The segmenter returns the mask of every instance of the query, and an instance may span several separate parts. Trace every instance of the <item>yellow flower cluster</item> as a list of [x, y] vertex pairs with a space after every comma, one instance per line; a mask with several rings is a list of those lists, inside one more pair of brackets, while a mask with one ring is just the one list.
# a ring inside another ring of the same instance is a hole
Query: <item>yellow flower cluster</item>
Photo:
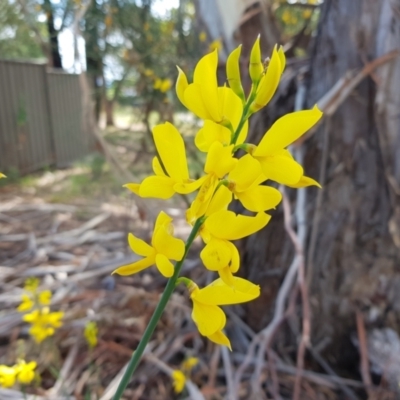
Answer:
[[156, 79], [153, 85], [153, 88], [160, 91], [160, 92], [165, 93], [170, 89], [172, 85], [172, 81], [170, 79], [166, 79], [156, 78]]
[[[249, 73], [253, 85], [247, 98], [242, 87], [239, 63], [241, 46], [234, 50], [227, 59], [227, 79], [229, 86], [218, 87], [217, 79], [218, 51], [214, 51], [203, 57], [194, 69], [193, 82], [189, 83], [185, 74], [180, 68], [176, 86], [177, 96], [184, 106], [205, 122], [196, 135], [195, 144], [199, 151], [206, 153], [203, 176], [195, 180], [190, 178], [183, 138], [177, 129], [170, 123], [160, 124], [153, 129], [153, 136], [158, 155], [153, 160], [153, 174], [139, 183], [129, 183], [125, 186], [140, 197], [168, 199], [176, 193], [185, 195], [198, 191], [186, 213], [187, 222], [197, 229], [205, 244], [200, 256], [206, 268], [219, 274], [219, 278], [206, 287], [201, 289], [193, 282], [186, 278], [179, 278], [178, 282], [184, 283], [188, 287], [193, 305], [192, 317], [200, 332], [214, 342], [230, 347], [230, 342], [223, 332], [227, 317], [219, 306], [242, 303], [258, 298], [260, 291], [259, 287], [248, 281], [234, 276], [240, 267], [240, 258], [238, 250], [232, 242], [255, 233], [267, 225], [271, 217], [265, 212], [277, 207], [282, 197], [280, 191], [264, 183], [272, 181], [295, 188], [320, 184], [305, 175], [302, 166], [296, 162], [287, 148], [318, 122], [322, 115], [318, 108], [290, 113], [277, 120], [265, 134], [258, 145], [246, 143], [249, 117], [267, 105], [277, 89], [286, 61], [282, 48], [275, 47], [269, 62], [262, 62], [259, 38], [255, 42], [250, 55]], [[131, 249], [143, 258], [136, 262], [116, 269], [114, 273], [129, 276], [155, 264], [162, 275], [169, 278], [175, 274], [175, 268], [170, 260], [181, 261], [187, 253], [184, 242], [173, 236], [172, 218], [162, 211], [158, 216], [150, 245], [131, 234], [128, 238]], [[238, 215], [227, 209], [232, 200], [238, 200], [252, 215]], [[247, 153], [239, 158], [236, 153], [240, 149]]]
[[28, 363], [23, 360], [19, 360], [18, 363], [11, 367], [4, 365], [0, 365], [0, 387], [8, 388], [13, 386], [17, 382], [26, 385], [31, 383], [35, 376], [35, 371], [37, 364], [34, 360]]
[[23, 316], [24, 321], [31, 324], [29, 331], [30, 334], [38, 344], [40, 343], [46, 338], [53, 335], [56, 328], [62, 327], [63, 312], [50, 312], [49, 306], [51, 302], [52, 294], [50, 290], [38, 291], [39, 284], [39, 280], [35, 278], [28, 278], [24, 287], [25, 292], [22, 296], [22, 301], [17, 310], [20, 312], [26, 312], [31, 311]]
[[86, 324], [84, 331], [84, 335], [90, 349], [92, 349], [97, 346], [98, 338], [98, 328], [96, 322], [92, 321], [91, 321]]

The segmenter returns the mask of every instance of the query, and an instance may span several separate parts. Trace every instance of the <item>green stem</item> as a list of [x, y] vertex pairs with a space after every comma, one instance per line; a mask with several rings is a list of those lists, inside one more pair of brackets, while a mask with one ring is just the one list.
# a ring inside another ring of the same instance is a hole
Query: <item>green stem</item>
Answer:
[[137, 348], [133, 353], [131, 359], [115, 393], [113, 400], [120, 400], [122, 395], [139, 363], [146, 347], [151, 338], [152, 335], [173, 292], [184, 261], [193, 242], [204, 220], [204, 218], [197, 219], [187, 240], [185, 247], [185, 252], [183, 258], [175, 264], [174, 274], [168, 281], [161, 298], [151, 318], [140, 342]]
[[241, 131], [245, 123], [249, 117], [248, 113], [249, 111], [250, 106], [254, 100], [255, 96], [256, 96], [257, 88], [258, 84], [252, 86], [252, 89], [250, 93], [246, 103], [244, 107], [241, 119], [234, 134], [233, 135], [230, 143], [235, 145]]

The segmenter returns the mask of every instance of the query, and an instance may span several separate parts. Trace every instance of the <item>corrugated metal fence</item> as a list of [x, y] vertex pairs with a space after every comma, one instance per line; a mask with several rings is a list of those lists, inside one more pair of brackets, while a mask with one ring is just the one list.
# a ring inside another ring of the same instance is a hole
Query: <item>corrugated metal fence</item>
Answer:
[[47, 166], [54, 165], [58, 167], [64, 167], [88, 153], [91, 149], [93, 142], [85, 131], [82, 113], [82, 98], [79, 81], [79, 76], [50, 70], [43, 64], [39, 64], [7, 60], [0, 60], [0, 171], [6, 171], [13, 167], [22, 174], [34, 171]]

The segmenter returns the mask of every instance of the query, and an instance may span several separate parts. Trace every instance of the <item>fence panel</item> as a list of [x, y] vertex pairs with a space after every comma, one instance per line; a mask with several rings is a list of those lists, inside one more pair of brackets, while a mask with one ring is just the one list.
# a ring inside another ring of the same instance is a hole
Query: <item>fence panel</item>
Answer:
[[46, 93], [46, 69], [45, 65], [4, 60], [0, 60], [0, 170], [17, 169], [21, 174], [34, 171], [54, 163], [54, 155], [52, 149], [51, 127], [48, 115], [48, 101]]
[[86, 155], [93, 147], [93, 141], [85, 130], [82, 111], [82, 96], [80, 86], [79, 75], [71, 74], [47, 69], [46, 65], [12, 60], [0, 60], [0, 171], [7, 171], [14, 167], [22, 174], [29, 173], [50, 165], [55, 165], [60, 168], [69, 166], [74, 161]]
[[88, 153], [89, 149], [88, 136], [84, 130], [82, 111], [82, 98], [79, 80], [79, 75], [68, 74], [60, 72], [52, 71], [47, 74], [50, 105], [50, 112], [56, 158], [56, 165], [59, 167], [65, 167], [71, 164], [71, 162], [82, 157]]

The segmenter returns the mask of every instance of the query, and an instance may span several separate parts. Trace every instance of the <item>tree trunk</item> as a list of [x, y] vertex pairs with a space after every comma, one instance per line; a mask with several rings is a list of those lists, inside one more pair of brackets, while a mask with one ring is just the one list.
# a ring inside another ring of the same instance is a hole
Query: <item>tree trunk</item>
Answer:
[[[365, 79], [331, 118], [323, 123], [312, 138], [305, 142], [305, 170], [308, 175], [322, 180], [323, 190], [307, 189], [309, 203], [307, 219], [309, 232], [305, 254], [312, 312], [312, 345], [328, 338], [332, 344], [330, 350], [337, 367], [351, 365], [357, 369], [356, 359], [346, 360], [355, 350], [349, 338], [355, 330], [355, 309], [364, 310], [367, 329], [380, 324], [400, 331], [400, 250], [400, 61], [398, 57], [375, 72], [372, 76]], [[310, 108], [349, 71], [362, 68], [366, 63], [400, 46], [400, 0], [325, 0], [321, 10], [321, 17], [311, 56], [311, 67], [307, 82], [306, 108]], [[262, 328], [270, 320], [275, 298], [285, 272], [291, 261], [293, 249], [284, 231], [281, 214], [279, 209], [267, 228], [240, 244], [244, 248], [243, 269], [246, 276], [262, 285], [262, 299], [248, 304], [249, 323], [256, 329]], [[293, 70], [287, 68], [279, 96], [267, 111], [268, 116], [258, 123], [267, 126], [284, 112], [292, 111], [294, 89], [290, 79]], [[253, 129], [252, 142], [257, 144], [265, 129]]]
[[55, 28], [54, 23], [54, 15], [52, 5], [50, 0], [44, 0], [44, 10], [46, 11], [47, 19], [47, 26], [49, 37], [50, 48], [51, 64], [52, 67], [62, 69], [62, 63], [59, 49], [58, 36], [58, 32]]

